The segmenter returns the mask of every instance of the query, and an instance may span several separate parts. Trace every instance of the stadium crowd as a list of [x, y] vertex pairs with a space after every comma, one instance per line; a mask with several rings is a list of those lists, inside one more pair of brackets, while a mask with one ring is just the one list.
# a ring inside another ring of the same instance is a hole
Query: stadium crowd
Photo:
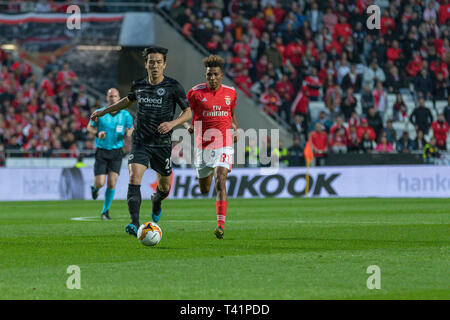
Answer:
[[[286, 123], [294, 134], [291, 150], [281, 147], [273, 152], [279, 155], [285, 165], [293, 165], [298, 162], [292, 155], [301, 155], [306, 141], [311, 141], [313, 152], [319, 165], [329, 152], [395, 152], [404, 153], [419, 150], [427, 157], [438, 156], [440, 150], [446, 150], [450, 119], [450, 106], [434, 118], [425, 102], [449, 99], [450, 25], [450, 0], [374, 1], [382, 7], [381, 30], [367, 30], [365, 10], [370, 1], [284, 0], [158, 0], [154, 2], [160, 10], [165, 10], [179, 25], [184, 36], [195, 39], [211, 53], [222, 55], [226, 61], [225, 72], [246, 95], [254, 99], [267, 114]], [[68, 64], [61, 66], [55, 61], [50, 61], [42, 79], [37, 79], [21, 56], [16, 62], [9, 51], [0, 51], [0, 148], [8, 151], [21, 150], [48, 156], [76, 156], [79, 150], [93, 150], [93, 138], [84, 133], [91, 107], [84, 91], [74, 93], [71, 84], [78, 79]], [[42, 12], [59, 11], [69, 1], [34, 1], [32, 10]], [[115, 1], [96, 1], [97, 5], [88, 6], [86, 1], [79, 0], [83, 10], [93, 12], [112, 12], [116, 7], [106, 5]], [[417, 107], [410, 111], [402, 100], [401, 88], [408, 88], [412, 85]], [[393, 128], [393, 122], [411, 122], [416, 128], [415, 136], [409, 136], [408, 130], [399, 135]], [[22, 1], [11, 1], [1, 11], [15, 13], [31, 10], [23, 7]], [[327, 108], [316, 115], [310, 113], [310, 104], [321, 100]], [[388, 104], [387, 94], [396, 94], [398, 99], [392, 104]], [[357, 107], [356, 95], [360, 95], [361, 108]], [[385, 115], [389, 110], [392, 117], [386, 119]]]
[[[220, 55], [227, 61], [225, 71], [243, 92], [261, 105], [261, 109], [275, 118], [282, 118], [294, 133], [293, 146], [311, 141], [314, 154], [317, 159], [325, 158], [328, 152], [400, 152], [423, 151], [425, 157], [438, 156], [436, 149], [446, 150], [450, 118], [449, 106], [434, 119], [425, 101], [447, 100], [449, 96], [450, 28], [450, 5], [448, 0], [374, 1], [382, 7], [381, 30], [367, 30], [366, 25], [367, 16], [364, 12], [370, 2], [365, 0], [349, 1], [306, 0], [301, 1], [266, 0], [228, 1], [197, 1], [161, 0], [158, 5], [178, 23], [185, 37], [193, 38], [211, 53]], [[409, 89], [412, 83], [417, 107], [410, 111], [402, 100], [401, 88]], [[407, 129], [399, 137], [391, 124], [396, 121], [412, 123], [416, 129], [416, 136], [410, 137]], [[309, 111], [311, 101], [322, 101], [327, 108], [314, 118]], [[397, 94], [397, 101], [388, 106], [387, 94]], [[361, 95], [361, 109], [357, 108], [356, 93]], [[429, 141], [424, 140], [431, 128], [433, 134]], [[384, 119], [389, 108], [393, 117]]]
[[[54, 157], [77, 157], [80, 149], [94, 151], [93, 138], [85, 133], [91, 111], [88, 96], [82, 87], [76, 94], [73, 89], [73, 85], [78, 79], [77, 75], [72, 71], [67, 63], [61, 66], [53, 59], [44, 68], [44, 77], [38, 80], [32, 72], [32, 68], [24, 59], [22, 54], [16, 61], [11, 53], [0, 49], [0, 62], [1, 66], [0, 79], [0, 154], [9, 153], [10, 156], [19, 156], [31, 157], [35, 156]], [[0, 164], [5, 160], [0, 159]]]

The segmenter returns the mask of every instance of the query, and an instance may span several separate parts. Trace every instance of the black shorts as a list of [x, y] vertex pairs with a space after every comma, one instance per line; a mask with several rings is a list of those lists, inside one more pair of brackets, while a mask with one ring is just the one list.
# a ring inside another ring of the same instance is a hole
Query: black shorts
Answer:
[[168, 146], [151, 146], [146, 144], [140, 143], [133, 143], [130, 154], [128, 157], [128, 164], [135, 163], [141, 164], [151, 168], [163, 176], [170, 176], [172, 172], [171, 153], [172, 150], [170, 145]]
[[111, 171], [120, 174], [121, 164], [122, 166], [123, 153], [122, 149], [117, 149], [109, 150], [97, 148], [95, 155], [94, 174], [95, 176], [108, 174]]

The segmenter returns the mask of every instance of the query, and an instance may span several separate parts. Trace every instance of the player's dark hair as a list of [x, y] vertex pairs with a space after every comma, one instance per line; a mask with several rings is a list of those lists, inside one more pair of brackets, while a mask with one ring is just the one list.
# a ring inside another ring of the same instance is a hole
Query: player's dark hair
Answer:
[[221, 70], [223, 67], [225, 62], [223, 58], [217, 55], [211, 55], [203, 59], [203, 63], [206, 68], [209, 67], [219, 67]]
[[168, 49], [166, 48], [161, 47], [157, 46], [152, 46], [145, 48], [142, 54], [145, 60], [146, 63], [147, 61], [149, 53], [150, 54], [155, 53], [159, 53], [163, 55], [164, 61], [165, 62], [167, 57]]

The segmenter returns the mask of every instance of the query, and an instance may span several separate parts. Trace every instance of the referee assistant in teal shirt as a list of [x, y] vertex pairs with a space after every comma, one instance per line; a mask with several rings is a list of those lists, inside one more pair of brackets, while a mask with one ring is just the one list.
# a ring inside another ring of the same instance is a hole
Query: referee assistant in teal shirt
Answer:
[[[124, 110], [115, 113], [107, 114], [99, 118], [96, 122], [90, 121], [87, 128], [88, 131], [96, 136], [95, 143], [96, 148], [94, 170], [94, 184], [91, 188], [93, 200], [97, 199], [99, 189], [105, 184], [106, 176], [108, 174], [107, 185], [104, 200], [104, 204], [101, 215], [102, 220], [110, 220], [109, 211], [110, 206], [114, 197], [116, 184], [120, 171], [122, 163], [123, 155], [122, 147], [126, 136], [131, 136], [133, 129], [133, 119], [129, 112]], [[107, 93], [106, 98], [108, 105], [116, 103], [120, 98], [118, 90], [114, 88], [110, 88]]]

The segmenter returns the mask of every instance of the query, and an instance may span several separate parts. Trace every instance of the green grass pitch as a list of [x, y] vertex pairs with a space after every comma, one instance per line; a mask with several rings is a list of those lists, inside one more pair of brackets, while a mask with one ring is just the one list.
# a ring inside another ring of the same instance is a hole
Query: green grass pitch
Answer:
[[[99, 215], [103, 201], [0, 202], [0, 299], [450, 299], [449, 255], [450, 233], [450, 199], [229, 199], [225, 236], [225, 240], [218, 240], [212, 235], [216, 225], [215, 200], [166, 200], [163, 204], [163, 216], [159, 224], [163, 231], [162, 241], [155, 247], [146, 247], [123, 231], [129, 221], [126, 201], [114, 201], [110, 211], [113, 221], [101, 221]], [[80, 267], [81, 290], [69, 289], [65, 285], [69, 275], [66, 269], [72, 264]], [[366, 283], [368, 278], [367, 268], [373, 264], [380, 268], [381, 289], [368, 290]], [[143, 201], [141, 212], [141, 223], [150, 221], [151, 201]]]

